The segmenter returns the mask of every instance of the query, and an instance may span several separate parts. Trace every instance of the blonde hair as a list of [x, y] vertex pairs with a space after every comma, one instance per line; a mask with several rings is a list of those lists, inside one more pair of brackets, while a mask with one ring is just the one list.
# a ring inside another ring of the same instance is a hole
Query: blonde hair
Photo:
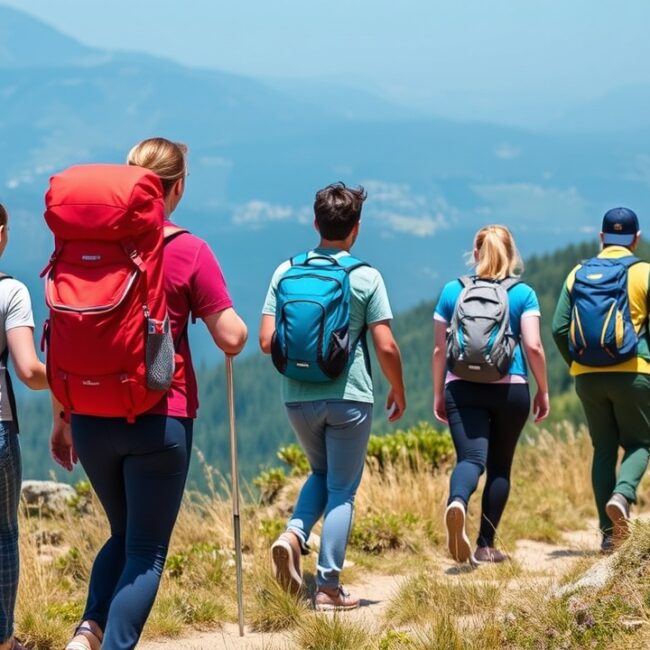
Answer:
[[150, 170], [157, 174], [161, 180], [164, 193], [166, 197], [175, 183], [181, 178], [187, 175], [187, 156], [188, 148], [185, 144], [173, 142], [164, 138], [157, 137], [144, 140], [135, 145], [129, 152], [127, 159], [128, 164], [142, 167]]
[[523, 264], [512, 235], [508, 228], [502, 225], [488, 225], [479, 230], [475, 236], [474, 247], [477, 252], [476, 269], [477, 276], [485, 278], [502, 280], [507, 277], [518, 277], [523, 271]]

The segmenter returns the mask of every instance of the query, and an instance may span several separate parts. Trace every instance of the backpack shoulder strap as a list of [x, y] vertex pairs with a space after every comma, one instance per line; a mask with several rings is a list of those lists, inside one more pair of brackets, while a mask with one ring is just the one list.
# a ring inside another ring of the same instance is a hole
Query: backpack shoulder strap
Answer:
[[340, 266], [343, 267], [348, 274], [353, 270], [362, 267], [371, 267], [371, 265], [350, 255], [346, 255], [336, 258], [335, 258]]
[[304, 264], [307, 260], [309, 256], [309, 252], [305, 252], [292, 257], [289, 259], [290, 266], [300, 265]]
[[[0, 369], [4, 369], [5, 373], [6, 384], [9, 402], [17, 432], [19, 430], [19, 426], [17, 409], [14, 390], [12, 385], [11, 376], [8, 370], [7, 366], [9, 359], [9, 345], [5, 343], [5, 347], [0, 355]], [[13, 276], [0, 272], [0, 281], [8, 279], [13, 279]]]
[[633, 255], [617, 258], [618, 263], [628, 269], [632, 266], [641, 262], [642, 260]]
[[463, 288], [466, 288], [473, 285], [474, 283], [474, 278], [470, 276], [464, 275], [466, 276], [461, 276], [457, 279]]
[[507, 292], [511, 289], [521, 283], [520, 278], [512, 277], [507, 277], [500, 282], [500, 284]]
[[164, 226], [163, 231], [163, 236], [165, 245], [166, 244], [178, 236], [185, 233], [189, 233], [189, 230], [180, 227], [178, 226], [173, 225], [169, 226]]

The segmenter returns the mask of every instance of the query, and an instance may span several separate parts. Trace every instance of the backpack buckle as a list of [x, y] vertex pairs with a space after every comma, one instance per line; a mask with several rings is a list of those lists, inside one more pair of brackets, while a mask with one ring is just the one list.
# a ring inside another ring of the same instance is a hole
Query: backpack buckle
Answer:
[[136, 267], [139, 271], [144, 272], [145, 268], [144, 261], [135, 247], [132, 242], [123, 242], [123, 248], [125, 252]]

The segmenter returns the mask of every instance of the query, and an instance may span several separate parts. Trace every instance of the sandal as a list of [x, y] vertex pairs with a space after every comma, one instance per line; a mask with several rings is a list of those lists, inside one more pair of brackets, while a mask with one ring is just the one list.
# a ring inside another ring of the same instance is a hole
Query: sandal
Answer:
[[[103, 635], [98, 626], [96, 628], [97, 632], [93, 628], [86, 624], [81, 624], [75, 629], [73, 639], [66, 645], [65, 650], [100, 650], [103, 639]], [[94, 644], [95, 640], [99, 644]]]

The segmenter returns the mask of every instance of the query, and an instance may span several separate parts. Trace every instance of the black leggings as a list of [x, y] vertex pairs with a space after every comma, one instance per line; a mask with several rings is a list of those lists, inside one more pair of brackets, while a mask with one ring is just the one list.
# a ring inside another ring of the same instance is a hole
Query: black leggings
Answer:
[[95, 559], [92, 570], [84, 619], [94, 620], [104, 631], [103, 650], [129, 650], [135, 647], [155, 599], [166, 558], [169, 541], [181, 503], [190, 457], [192, 441], [192, 419], [159, 415], [141, 415], [132, 425], [122, 418], [106, 418], [72, 415], [72, 431], [75, 448], [109, 520], [111, 536]]
[[508, 498], [510, 487], [510, 473], [516, 445], [530, 410], [530, 398], [527, 384], [483, 384], [461, 380], [448, 383], [445, 392], [445, 402], [449, 426], [457, 456], [457, 463], [451, 475], [449, 502], [459, 498], [466, 506], [477, 487], [481, 475], [487, 468], [487, 477], [482, 499], [482, 512], [480, 529], [477, 542], [478, 546], [494, 546], [494, 537]]

